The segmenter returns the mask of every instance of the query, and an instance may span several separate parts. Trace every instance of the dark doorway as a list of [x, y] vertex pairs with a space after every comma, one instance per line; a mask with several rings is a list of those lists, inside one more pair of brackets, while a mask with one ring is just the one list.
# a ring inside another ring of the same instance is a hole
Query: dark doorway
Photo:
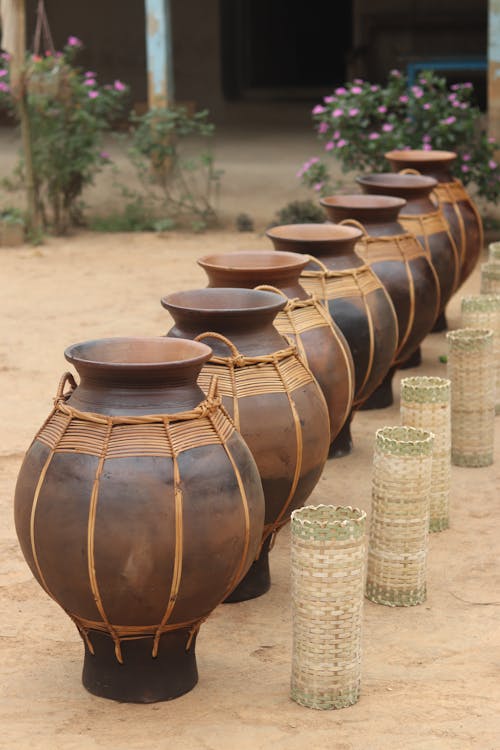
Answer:
[[345, 81], [347, 59], [352, 43], [352, 0], [325, 3], [320, 0], [310, 0], [306, 3], [302, 0], [221, 0], [221, 20], [223, 92], [226, 98], [264, 98], [315, 99], [318, 95]]

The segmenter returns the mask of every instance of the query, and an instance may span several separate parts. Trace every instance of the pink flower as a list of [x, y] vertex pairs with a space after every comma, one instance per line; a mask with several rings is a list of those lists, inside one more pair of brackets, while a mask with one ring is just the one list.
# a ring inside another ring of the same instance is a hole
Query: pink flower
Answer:
[[461, 84], [462, 88], [468, 89], [472, 89], [473, 88], [473, 84], [470, 82], [465, 82]]
[[423, 85], [427, 84], [427, 79], [424, 78], [420, 78], [419, 81], [420, 84]]
[[[113, 86], [114, 84], [114, 89], [119, 92], [121, 92], [125, 91], [126, 87], [126, 85], [122, 82], [119, 80], [115, 80]], [[324, 107], [323, 110], [324, 112]]]
[[490, 160], [488, 163], [489, 168], [492, 170], [496, 169], [497, 167], [497, 162], [493, 160]]
[[331, 151], [335, 146], [336, 145], [332, 142], [334, 141], [330, 141], [326, 143], [325, 147], [325, 151]]
[[423, 142], [426, 143], [430, 143], [431, 141], [431, 136], [428, 134], [424, 134], [422, 138]]
[[432, 145], [429, 143], [423, 143], [422, 149], [426, 151], [428, 151], [432, 150]]
[[467, 109], [469, 105], [466, 103], [464, 102], [460, 104], [460, 107], [462, 110]]
[[337, 148], [343, 148], [346, 144], [347, 146], [347, 141], [343, 139], [340, 139], [337, 143]]
[[334, 92], [337, 96], [340, 95], [347, 93], [347, 90], [343, 87], [338, 87]]
[[361, 94], [362, 92], [362, 88], [358, 86], [353, 86], [351, 89], [351, 93], [356, 94]]
[[94, 99], [98, 97], [99, 96], [99, 92], [95, 90], [91, 90], [90, 92], [89, 90], [88, 96], [89, 98]]
[[466, 165], [462, 165], [461, 167], [461, 171], [465, 173], [467, 173], [469, 171], [469, 167]]
[[399, 97], [399, 101], [402, 103], [408, 103], [409, 99], [410, 98], [406, 95], [402, 95]]
[[46, 50], [45, 52], [45, 56], [47, 57], [51, 57], [52, 56], [52, 52], [50, 50]]
[[318, 127], [318, 131], [320, 134], [324, 134], [327, 132], [328, 128], [328, 126], [326, 122], [321, 122]]
[[448, 95], [448, 101], [452, 102], [456, 100], [457, 98], [457, 94], [455, 93], [451, 93], [453, 94]]
[[412, 88], [412, 92], [414, 95], [417, 100], [423, 96], [423, 91], [421, 87], [417, 86], [413, 86]]
[[441, 124], [446, 125], [451, 125], [456, 122], [456, 117], [454, 116], [450, 116], [440, 121]]
[[332, 136], [333, 141], [334, 140], [338, 140], [339, 139], [341, 134], [339, 130], [335, 130]]
[[10, 54], [6, 52], [4, 52], [0, 54], [0, 58], [4, 60], [9, 61], [11, 58]]
[[324, 183], [322, 182], [318, 182], [313, 185], [313, 189], [318, 192], [321, 190], [324, 185]]
[[359, 115], [359, 109], [357, 108], [351, 108], [348, 113], [350, 117], [355, 117], [358, 113]]
[[457, 108], [462, 108], [462, 104], [458, 101], [453, 101], [452, 104], [453, 107]]
[[5, 82], [1, 81], [0, 82], [0, 91], [6, 93], [10, 92], [10, 88]]
[[335, 97], [331, 95], [330, 96], [326, 96], [323, 100], [325, 104], [330, 104], [336, 101], [336, 97]]
[[[312, 114], [314, 115], [318, 115], [321, 114], [325, 112], [325, 108], [321, 105], [317, 104], [312, 110]], [[121, 89], [116, 89], [119, 90]]]
[[432, 107], [431, 103], [427, 102], [422, 105], [422, 106], [424, 110], [430, 110]]
[[371, 85], [370, 87], [370, 91], [375, 93], [376, 92], [379, 90], [379, 86], [377, 85]]
[[362, 85], [364, 82], [364, 80], [359, 78], [355, 78], [353, 82], [358, 85]]
[[378, 107], [377, 110], [380, 114], [385, 114], [387, 111], [387, 107], [386, 107], [383, 105], [382, 105]]
[[86, 71], [84, 75], [85, 78], [94, 78], [96, 77], [96, 73], [92, 71]]
[[340, 108], [335, 108], [332, 113], [332, 117], [335, 118], [341, 117], [344, 113], [344, 110]]
[[101, 159], [106, 160], [104, 161], [110, 160], [110, 155], [109, 153], [105, 151], [101, 151], [99, 155]]
[[91, 78], [86, 78], [84, 81], [84, 85], [87, 86], [92, 86], [96, 85], [96, 83], [95, 79]]
[[488, 139], [487, 139], [490, 144], [494, 144], [496, 143], [496, 139], [493, 137], [488, 137]]
[[82, 42], [78, 37], [74, 36], [69, 36], [67, 40], [67, 46], [74, 47], [78, 47], [82, 46]]
[[390, 75], [394, 76], [392, 77], [400, 78], [401, 76], [401, 72], [397, 69], [393, 69], [390, 71]]
[[462, 160], [465, 162], [467, 162], [471, 160], [471, 155], [468, 153], [466, 153], [462, 155]]
[[0, 77], [5, 77], [8, 73], [9, 72], [5, 69], [0, 69]]
[[394, 125], [393, 125], [389, 123], [384, 123], [382, 126], [382, 130], [385, 132], [390, 132], [394, 129]]
[[450, 87], [452, 91], [456, 91], [460, 89], [461, 88], [461, 84], [454, 84], [450, 86]]
[[380, 136], [378, 133], [374, 132], [373, 132], [368, 135], [369, 140], [376, 140], [380, 138]]

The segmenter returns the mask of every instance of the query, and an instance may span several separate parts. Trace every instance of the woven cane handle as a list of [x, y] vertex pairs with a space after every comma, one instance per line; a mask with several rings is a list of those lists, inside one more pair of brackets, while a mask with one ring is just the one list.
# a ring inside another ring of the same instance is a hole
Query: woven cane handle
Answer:
[[263, 284], [258, 286], [257, 287], [256, 285], [255, 290], [272, 292], [278, 294], [282, 296], [286, 299], [288, 299], [287, 295], [281, 290], [271, 285]]
[[[56, 400], [66, 400], [72, 393], [76, 389], [77, 385], [73, 375], [69, 371], [64, 373], [60, 379], [57, 390], [56, 395]], [[64, 389], [69, 382], [70, 387], [69, 391], [65, 393]]]
[[368, 236], [368, 232], [367, 231], [362, 223], [356, 220], [352, 219], [345, 219], [339, 222], [340, 225], [351, 225], [359, 229], [363, 232], [364, 236]]
[[308, 258], [309, 262], [314, 263], [316, 263], [321, 269], [324, 273], [329, 273], [329, 270], [322, 261], [313, 256], [309, 255]]
[[399, 174], [406, 175], [404, 174], [417, 175], [421, 175], [422, 173], [417, 170], [413, 168], [406, 168], [399, 171]]
[[201, 341], [207, 338], [214, 338], [220, 341], [226, 345], [231, 352], [234, 358], [241, 356], [240, 352], [234, 344], [226, 337], [221, 334], [214, 332], [209, 331], [200, 334], [193, 340], [197, 341]]

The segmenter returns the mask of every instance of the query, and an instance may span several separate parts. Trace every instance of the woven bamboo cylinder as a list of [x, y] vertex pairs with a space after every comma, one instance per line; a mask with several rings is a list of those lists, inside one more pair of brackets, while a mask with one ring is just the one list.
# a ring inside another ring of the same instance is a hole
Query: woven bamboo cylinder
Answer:
[[497, 242], [490, 243], [488, 247], [489, 247], [489, 261], [494, 262], [500, 262], [500, 241], [495, 241]]
[[443, 530], [449, 527], [449, 511], [451, 468], [451, 429], [450, 406], [450, 381], [444, 378], [420, 376], [402, 379], [400, 407], [402, 424], [408, 426], [431, 431], [434, 435], [431, 478], [429, 531], [433, 532]]
[[496, 414], [500, 414], [500, 294], [493, 294], [473, 295], [462, 298], [462, 328], [490, 329], [494, 332], [493, 350], [495, 377], [495, 410]]
[[291, 534], [291, 554], [293, 645], [291, 686], [291, 699], [304, 706], [323, 710], [347, 707], [357, 702], [360, 692], [361, 648], [365, 547], [365, 512], [349, 506], [318, 505], [300, 508], [292, 513]]
[[451, 381], [451, 441], [452, 463], [459, 466], [478, 467], [491, 465], [493, 461], [495, 401], [494, 396], [494, 385], [493, 331], [489, 329], [460, 329], [446, 333], [449, 344], [448, 363], [448, 376]]
[[426, 600], [426, 566], [429, 524], [432, 456], [434, 437], [431, 432], [407, 426], [381, 428], [376, 431], [372, 488], [372, 515], [370, 527], [366, 591], [367, 598], [377, 603], [392, 606], [414, 606]]
[[481, 265], [481, 277], [480, 290], [481, 294], [500, 294], [500, 260], [496, 261], [490, 261]]

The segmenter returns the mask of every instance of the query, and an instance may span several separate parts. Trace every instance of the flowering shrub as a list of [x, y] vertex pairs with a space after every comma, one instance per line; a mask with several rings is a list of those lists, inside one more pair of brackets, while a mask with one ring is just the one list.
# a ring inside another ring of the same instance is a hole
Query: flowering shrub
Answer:
[[[383, 155], [389, 150], [398, 149], [451, 150], [457, 152], [458, 158], [454, 166], [454, 174], [466, 184], [474, 181], [481, 196], [496, 202], [500, 195], [500, 169], [493, 155], [499, 145], [479, 128], [480, 110], [472, 103], [473, 88], [471, 83], [454, 84], [448, 89], [445, 79], [430, 72], [422, 74], [415, 85], [408, 89], [406, 77], [399, 71], [393, 70], [385, 87], [357, 79], [337, 89], [312, 110], [315, 127], [327, 153], [340, 160], [343, 170], [374, 171], [388, 171], [388, 164]], [[330, 184], [328, 167], [315, 156], [306, 162], [297, 174], [303, 182], [321, 194], [328, 192]]]
[[[92, 182], [97, 172], [110, 162], [109, 155], [102, 150], [102, 137], [122, 111], [128, 87], [117, 79], [113, 84], [100, 86], [93, 71], [83, 71], [74, 65], [74, 60], [83, 43], [76, 36], [69, 36], [63, 52], [42, 56], [31, 55], [27, 57], [25, 67], [26, 102], [31, 129], [32, 151], [36, 202], [45, 227], [50, 227], [57, 233], [64, 233], [70, 224], [81, 221], [80, 197], [84, 186]], [[8, 54], [3, 56], [4, 67], [0, 67], [0, 106], [16, 111], [18, 92], [11, 92]], [[22, 162], [18, 169], [18, 175], [24, 179]]]

